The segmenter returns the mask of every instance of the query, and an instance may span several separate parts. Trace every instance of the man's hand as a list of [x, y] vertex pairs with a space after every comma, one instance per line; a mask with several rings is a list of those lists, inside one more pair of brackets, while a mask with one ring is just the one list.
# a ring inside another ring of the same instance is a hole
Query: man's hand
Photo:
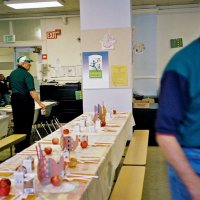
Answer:
[[41, 109], [45, 110], [46, 108], [46, 106], [41, 102], [40, 101], [39, 105], [41, 108]]
[[164, 155], [167, 160], [172, 166], [177, 173], [179, 177], [185, 185], [190, 193], [192, 197], [192, 200], [200, 200], [200, 179], [193, 169], [192, 168], [190, 164], [181, 147], [176, 138], [173, 134], [157, 134], [156, 137], [158, 143]]

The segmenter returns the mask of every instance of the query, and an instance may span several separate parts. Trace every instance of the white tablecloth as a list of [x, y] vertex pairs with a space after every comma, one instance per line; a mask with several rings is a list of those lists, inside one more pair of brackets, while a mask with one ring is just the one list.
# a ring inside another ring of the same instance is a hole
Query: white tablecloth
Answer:
[[[79, 200], [107, 200], [110, 194], [115, 174], [115, 171], [119, 164], [123, 155], [129, 132], [133, 133], [132, 132], [132, 127], [134, 124], [132, 113], [119, 113], [109, 120], [107, 122], [107, 126], [99, 129], [94, 133], [89, 133], [88, 127], [84, 128], [81, 132], [77, 133], [74, 130], [74, 126], [82, 119], [88, 116], [84, 114], [65, 125], [60, 129], [56, 131], [39, 141], [44, 149], [45, 146], [51, 146], [53, 149], [53, 153], [51, 157], [58, 160], [60, 156], [60, 145], [52, 145], [51, 142], [52, 138], [56, 137], [60, 137], [62, 128], [68, 128], [70, 131], [70, 136], [74, 138], [78, 135], [88, 135], [89, 147], [83, 150], [79, 145], [74, 152], [70, 153], [78, 159], [88, 158], [89, 159], [93, 158], [97, 158], [98, 162], [90, 164], [84, 163], [80, 163], [74, 168], [68, 168], [65, 170], [66, 174], [70, 173], [83, 174], [87, 175], [89, 174], [98, 176], [98, 178], [92, 178], [89, 182], [85, 183], [73, 182], [63, 183], [61, 187], [53, 187], [51, 184], [44, 186], [37, 184], [37, 191], [42, 199], [54, 200], [56, 199]], [[8, 169], [13, 170], [19, 165], [20, 165], [25, 158], [32, 153], [35, 159], [35, 163], [37, 166], [37, 158], [35, 150], [37, 143], [22, 152], [24, 154], [19, 154], [1, 164], [0, 167], [0, 171]], [[94, 146], [98, 143], [105, 144], [105, 146]]]

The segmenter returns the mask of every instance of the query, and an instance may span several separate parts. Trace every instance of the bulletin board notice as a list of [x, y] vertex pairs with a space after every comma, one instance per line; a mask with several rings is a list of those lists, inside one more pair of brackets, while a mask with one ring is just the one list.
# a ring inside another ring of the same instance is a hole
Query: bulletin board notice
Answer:
[[121, 87], [128, 86], [128, 66], [118, 65], [113, 65], [111, 68], [112, 86], [113, 85], [115, 87]]

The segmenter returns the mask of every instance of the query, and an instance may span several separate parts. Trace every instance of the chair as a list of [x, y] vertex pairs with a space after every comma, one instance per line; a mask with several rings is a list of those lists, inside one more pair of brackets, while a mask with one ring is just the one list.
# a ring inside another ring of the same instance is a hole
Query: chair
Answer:
[[42, 138], [37, 128], [37, 123], [40, 112], [40, 109], [39, 108], [35, 108], [34, 116], [33, 125], [33, 129], [32, 134], [36, 133], [39, 137], [39, 139], [43, 139]]
[[[42, 114], [41, 110], [42, 109], [38, 107], [39, 112], [38, 115], [37, 119], [35, 123], [35, 130], [38, 134], [39, 133], [38, 128], [40, 125], [40, 128], [43, 128], [39, 130], [42, 132], [45, 132], [46, 136], [47, 135], [58, 129], [60, 126], [60, 124], [58, 120], [55, 116], [52, 115], [52, 109], [55, 104], [53, 104], [50, 102], [44, 102], [44, 103], [46, 106], [46, 110], [45, 114]], [[41, 140], [41, 135], [40, 138]]]

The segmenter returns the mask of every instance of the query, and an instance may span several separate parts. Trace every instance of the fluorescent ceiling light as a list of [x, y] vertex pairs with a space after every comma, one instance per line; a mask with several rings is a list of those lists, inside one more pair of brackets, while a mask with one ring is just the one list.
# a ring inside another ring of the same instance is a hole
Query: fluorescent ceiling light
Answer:
[[23, 9], [38, 8], [42, 8], [55, 7], [59, 7], [63, 6], [62, 2], [59, 0], [8, 0], [4, 1], [4, 3], [5, 5], [15, 9]]

